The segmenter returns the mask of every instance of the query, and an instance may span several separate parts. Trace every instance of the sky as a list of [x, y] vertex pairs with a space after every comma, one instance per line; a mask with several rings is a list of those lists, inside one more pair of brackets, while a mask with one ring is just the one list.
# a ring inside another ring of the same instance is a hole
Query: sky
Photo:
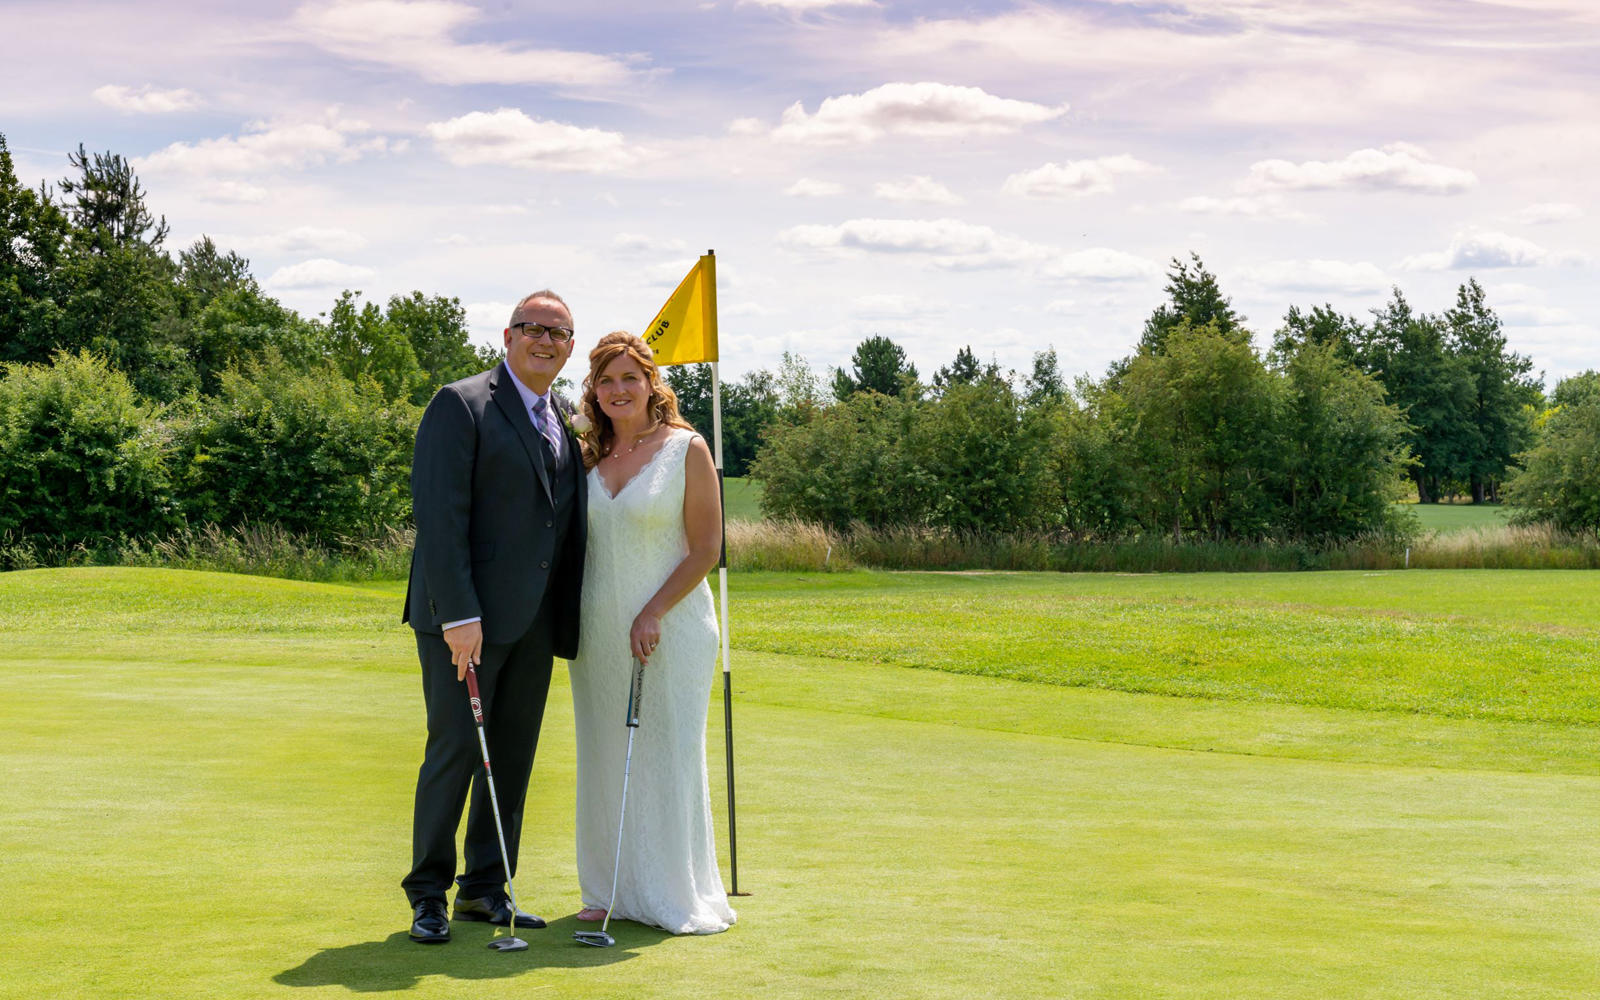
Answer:
[[178, 250], [204, 234], [247, 257], [269, 293], [308, 316], [325, 311], [344, 287], [377, 301], [416, 290], [460, 299], [477, 342], [498, 344], [512, 304], [526, 292], [549, 286], [571, 303], [581, 352], [614, 328], [640, 332], [701, 252], [717, 252], [723, 377], [774, 367], [788, 350], [824, 374], [875, 333], [895, 339], [926, 378], [963, 348], [1023, 373], [1036, 352], [1054, 347], [1064, 373], [1097, 376], [1132, 349], [1176, 258], [1198, 253], [1264, 347], [1289, 307], [1326, 304], [1364, 318], [1399, 288], [1418, 311], [1442, 312], [1472, 277], [1505, 322], [1509, 342], [1551, 380], [1600, 365], [1596, 173], [1600, 157], [1600, 4], [1590, 0], [1213, 0], [1011, 3], [872, 0], [754, 0], [522, 3], [505, 0], [264, 0], [251, 4], [0, 0], [0, 125], [25, 182], [59, 181], [77, 144], [129, 157]]

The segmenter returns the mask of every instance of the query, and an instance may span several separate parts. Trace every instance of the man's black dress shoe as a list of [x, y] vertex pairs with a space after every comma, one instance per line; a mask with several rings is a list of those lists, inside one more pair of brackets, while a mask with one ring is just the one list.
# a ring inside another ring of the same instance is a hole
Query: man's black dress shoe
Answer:
[[450, 933], [446, 912], [446, 905], [443, 899], [430, 898], [419, 901], [414, 908], [414, 919], [409, 934], [412, 941], [425, 944], [442, 943], [449, 941]]
[[[474, 899], [464, 898], [458, 895], [455, 900], [453, 919], [467, 921], [487, 922], [500, 926], [508, 926], [510, 922], [511, 906], [508, 896], [492, 896]], [[540, 917], [518, 910], [516, 916], [516, 927], [537, 929], [546, 927], [546, 922]]]

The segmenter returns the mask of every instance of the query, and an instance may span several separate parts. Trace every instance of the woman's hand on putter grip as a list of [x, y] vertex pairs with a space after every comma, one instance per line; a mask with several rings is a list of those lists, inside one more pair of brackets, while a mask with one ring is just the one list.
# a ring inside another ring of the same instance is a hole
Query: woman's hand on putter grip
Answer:
[[654, 612], [648, 606], [635, 617], [630, 630], [630, 643], [632, 654], [645, 664], [660, 641], [661, 627], [660, 615]]
[[474, 621], [445, 630], [442, 635], [450, 649], [452, 662], [457, 669], [458, 681], [464, 681], [469, 664], [475, 666], [481, 662], [482, 640], [482, 631], [481, 622]]

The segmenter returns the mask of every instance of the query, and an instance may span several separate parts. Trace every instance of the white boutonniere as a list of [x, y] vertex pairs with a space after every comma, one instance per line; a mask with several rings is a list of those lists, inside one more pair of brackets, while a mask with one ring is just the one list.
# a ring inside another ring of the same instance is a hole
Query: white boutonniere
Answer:
[[566, 424], [574, 435], [581, 437], [592, 429], [592, 423], [586, 415], [580, 412], [569, 412], [567, 416]]

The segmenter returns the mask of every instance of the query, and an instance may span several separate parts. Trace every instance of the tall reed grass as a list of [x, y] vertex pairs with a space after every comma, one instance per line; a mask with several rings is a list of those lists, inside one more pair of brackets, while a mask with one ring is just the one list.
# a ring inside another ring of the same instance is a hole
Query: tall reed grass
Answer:
[[[1370, 537], [1330, 547], [1293, 542], [1238, 543], [1197, 540], [1176, 542], [1168, 537], [1089, 542], [1044, 535], [985, 536], [923, 528], [874, 529], [858, 525], [845, 532], [794, 520], [731, 521], [727, 525], [728, 564], [735, 571], [833, 572], [863, 568], [893, 570], [979, 570], [1085, 572], [1250, 572], [1312, 570], [1384, 570], [1414, 568], [1600, 569], [1600, 538], [1565, 534], [1548, 527], [1489, 526], [1423, 534], [1414, 538]], [[267, 523], [226, 529], [211, 525], [188, 529], [163, 538], [106, 541], [99, 546], [60, 546], [38, 538], [0, 537], [0, 570], [49, 566], [118, 565], [196, 569], [328, 582], [405, 579], [414, 535], [410, 529], [396, 529], [377, 539], [342, 539], [328, 546]]]
[[729, 566], [736, 570], [844, 570], [858, 567], [895, 570], [1011, 570], [1077, 572], [1247, 572], [1313, 570], [1382, 570], [1407, 568], [1600, 568], [1600, 542], [1592, 536], [1571, 536], [1546, 527], [1487, 526], [1450, 532], [1429, 532], [1413, 538], [1370, 536], [1336, 545], [1317, 545], [1300, 542], [1219, 542], [1200, 539], [1176, 541], [1167, 536], [1107, 541], [1082, 541], [1047, 535], [986, 536], [915, 527], [874, 529], [859, 525], [842, 532], [794, 521], [729, 522]]

